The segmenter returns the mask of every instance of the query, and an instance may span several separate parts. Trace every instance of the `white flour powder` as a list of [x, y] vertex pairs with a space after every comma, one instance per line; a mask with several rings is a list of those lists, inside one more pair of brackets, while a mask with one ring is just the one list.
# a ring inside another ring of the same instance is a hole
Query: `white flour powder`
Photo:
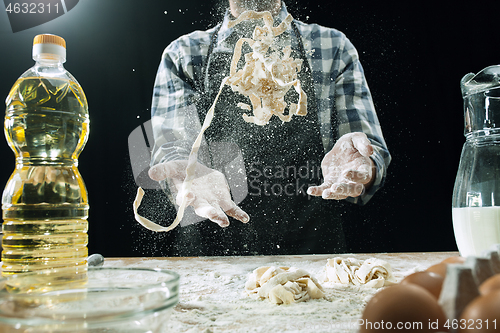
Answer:
[[149, 259], [106, 259], [105, 267], [136, 267], [159, 268], [172, 270], [181, 275], [180, 294], [180, 302], [172, 313], [165, 325], [165, 330], [169, 332], [322, 332], [357, 332], [356, 321], [361, 318], [364, 305], [379, 289], [349, 286], [325, 287], [326, 299], [314, 300], [287, 305], [275, 305], [266, 300], [257, 300], [247, 296], [244, 291], [245, 283], [254, 269], [261, 266], [291, 266], [301, 268], [307, 271], [321, 282], [324, 278], [326, 260], [335, 257], [352, 257], [362, 260], [374, 257], [388, 261], [392, 267], [397, 281], [414, 272], [422, 270], [454, 254], [447, 253], [437, 254], [421, 254], [331, 255], [260, 257], [222, 257]]

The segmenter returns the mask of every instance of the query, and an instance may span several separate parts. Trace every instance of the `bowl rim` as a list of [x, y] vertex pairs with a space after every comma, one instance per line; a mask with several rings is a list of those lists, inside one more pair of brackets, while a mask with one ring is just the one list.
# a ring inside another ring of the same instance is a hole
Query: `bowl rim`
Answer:
[[[21, 293], [17, 294], [10, 292], [4, 286], [9, 280], [49, 273], [54, 270], [43, 270], [21, 274], [16, 274], [0, 278], [0, 323], [16, 326], [29, 327], [40, 325], [57, 325], [61, 327], [82, 324], [89, 328], [100, 327], [104, 324], [112, 324], [141, 318], [173, 308], [179, 302], [179, 288], [180, 274], [167, 269], [155, 268], [127, 267], [89, 267], [87, 272], [145, 272], [165, 274], [171, 276], [168, 280], [151, 283], [134, 288], [125, 288], [109, 290], [103, 294], [99, 290], [92, 294], [92, 289], [80, 288], [61, 290], [63, 292], [53, 291], [38, 293]], [[124, 310], [110, 308], [109, 313], [87, 312], [78, 313], [72, 312], [62, 318], [45, 316], [33, 317], [23, 317], [22, 315], [2, 310], [5, 305], [31, 300], [49, 299], [59, 296], [79, 293], [86, 293], [85, 300], [98, 301], [99, 297], [125, 296], [129, 295], [133, 296], [146, 295], [146, 291], [163, 293], [160, 303], [152, 306], [135, 308], [128, 308]]]

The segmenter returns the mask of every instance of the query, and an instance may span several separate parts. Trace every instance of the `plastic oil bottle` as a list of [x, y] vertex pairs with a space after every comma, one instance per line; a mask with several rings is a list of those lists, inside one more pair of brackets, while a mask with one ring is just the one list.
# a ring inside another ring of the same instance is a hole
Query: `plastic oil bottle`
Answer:
[[6, 110], [4, 128], [8, 144], [15, 153], [16, 161], [15, 169], [7, 183], [2, 196], [3, 229], [2, 276], [48, 269], [62, 268], [66, 275], [57, 277], [58, 281], [77, 282], [86, 278], [88, 249], [87, 222], [89, 206], [86, 188], [78, 169], [78, 158], [87, 140], [89, 132], [89, 120], [87, 100], [81, 87], [74, 77], [63, 67], [66, 57], [66, 44], [64, 39], [58, 36], [45, 34], [36, 36], [33, 43], [33, 58], [36, 63], [15, 82], [6, 100]]

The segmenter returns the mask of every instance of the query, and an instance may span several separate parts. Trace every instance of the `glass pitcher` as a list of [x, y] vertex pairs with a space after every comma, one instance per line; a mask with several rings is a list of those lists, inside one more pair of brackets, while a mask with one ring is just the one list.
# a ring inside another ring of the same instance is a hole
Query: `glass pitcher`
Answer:
[[461, 88], [464, 101], [465, 135], [466, 141], [463, 147], [459, 166], [454, 187], [452, 202], [452, 213], [454, 233], [458, 248], [462, 256], [479, 256], [494, 244], [500, 243], [500, 64], [486, 68], [476, 74], [470, 73], [464, 76], [461, 81]]

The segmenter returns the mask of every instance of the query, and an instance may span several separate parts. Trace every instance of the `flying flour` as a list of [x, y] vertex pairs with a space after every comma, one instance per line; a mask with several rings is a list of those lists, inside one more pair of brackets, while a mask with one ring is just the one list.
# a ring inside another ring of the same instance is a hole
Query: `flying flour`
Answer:
[[[256, 26], [253, 33], [253, 38], [241, 38], [237, 41], [231, 62], [230, 75], [223, 79], [218, 93], [204, 120], [203, 125], [193, 145], [190, 153], [183, 186], [182, 193], [189, 193], [194, 179], [198, 153], [204, 132], [209, 127], [214, 116], [214, 109], [223, 87], [227, 85], [231, 86], [232, 90], [250, 98], [251, 105], [239, 102], [238, 107], [249, 111], [253, 110], [253, 116], [243, 114], [243, 119], [247, 122], [262, 126], [268, 124], [272, 116], [276, 115], [284, 122], [289, 122], [294, 115], [303, 116], [307, 115], [307, 96], [303, 90], [296, 74], [301, 70], [302, 60], [291, 58], [291, 49], [289, 45], [281, 49], [274, 42], [276, 37], [288, 29], [293, 19], [289, 14], [284, 21], [276, 27], [273, 27], [273, 19], [270, 12], [262, 12], [249, 11], [242, 13], [236, 20], [228, 22], [229, 29], [242, 21], [262, 19], [265, 26]], [[144, 195], [143, 189], [139, 187], [133, 204], [134, 214], [137, 221], [147, 229], [158, 232], [170, 231], [176, 227], [183, 218], [185, 209], [188, 204], [187, 195], [183, 197], [174, 222], [168, 227], [161, 226], [139, 215], [137, 211]], [[283, 114], [288, 105], [284, 100], [284, 95], [293, 87], [299, 96], [298, 104], [291, 103], [287, 115]], [[236, 68], [241, 56], [241, 48], [246, 41], [253, 50], [245, 55], [245, 65], [240, 69]]]

